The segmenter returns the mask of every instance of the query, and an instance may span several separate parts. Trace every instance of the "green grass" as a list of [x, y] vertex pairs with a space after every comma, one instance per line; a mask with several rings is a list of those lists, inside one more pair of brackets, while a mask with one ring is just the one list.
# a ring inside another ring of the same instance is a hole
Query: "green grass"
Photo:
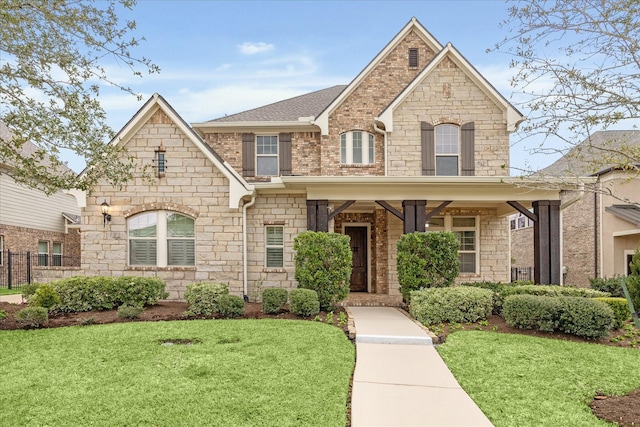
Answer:
[[[354, 348], [341, 330], [321, 323], [264, 319], [260, 320], [202, 320], [167, 322], [144, 322], [23, 331], [0, 331], [0, 425], [130, 426], [134, 425], [187, 426], [205, 425], [228, 426], [344, 426], [346, 422], [346, 407], [350, 377], [354, 366]], [[199, 339], [199, 344], [161, 346], [158, 341], [168, 339]]]
[[12, 289], [4, 288], [0, 288], [0, 295], [8, 295], [21, 294], [21, 289], [17, 289], [13, 288]]
[[438, 347], [438, 351], [461, 385], [496, 426], [602, 426], [610, 424], [600, 420], [592, 414], [588, 405], [596, 394], [621, 395], [640, 387], [640, 351], [636, 349], [620, 348], [594, 344], [572, 342], [519, 335], [477, 331], [461, 331], [449, 335], [445, 344]]

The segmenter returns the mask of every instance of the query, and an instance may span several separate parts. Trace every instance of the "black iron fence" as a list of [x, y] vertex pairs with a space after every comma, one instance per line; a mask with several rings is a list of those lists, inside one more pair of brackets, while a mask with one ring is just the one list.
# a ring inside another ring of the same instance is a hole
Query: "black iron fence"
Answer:
[[80, 258], [56, 254], [45, 254], [26, 252], [13, 252], [9, 250], [0, 252], [0, 288], [16, 289], [20, 289], [22, 285], [32, 283], [33, 277], [33, 270], [37, 268], [49, 268], [80, 267]]
[[511, 267], [511, 282], [518, 281], [529, 281], [533, 280], [533, 267]]

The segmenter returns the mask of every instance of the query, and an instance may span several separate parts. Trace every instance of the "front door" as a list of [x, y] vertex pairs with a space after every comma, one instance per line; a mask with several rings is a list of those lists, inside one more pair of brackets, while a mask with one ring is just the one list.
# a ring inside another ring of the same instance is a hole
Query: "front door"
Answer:
[[367, 251], [368, 247], [367, 243], [367, 227], [353, 226], [345, 226], [345, 234], [351, 238], [350, 245], [352, 253], [352, 271], [350, 285], [350, 292], [367, 292], [367, 285], [368, 281], [367, 272]]

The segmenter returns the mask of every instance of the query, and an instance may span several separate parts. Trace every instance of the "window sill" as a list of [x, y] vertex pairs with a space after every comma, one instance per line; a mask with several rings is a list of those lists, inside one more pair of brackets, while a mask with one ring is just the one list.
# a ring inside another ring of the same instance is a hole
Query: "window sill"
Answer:
[[339, 167], [342, 168], [373, 168], [377, 165], [373, 164], [345, 164], [341, 163]]
[[165, 267], [151, 266], [126, 266], [124, 270], [131, 271], [195, 271], [197, 267], [193, 266], [169, 266]]
[[263, 268], [262, 272], [267, 273], [286, 273], [287, 271], [287, 269], [282, 267], [280, 268], [266, 267], [264, 268]]

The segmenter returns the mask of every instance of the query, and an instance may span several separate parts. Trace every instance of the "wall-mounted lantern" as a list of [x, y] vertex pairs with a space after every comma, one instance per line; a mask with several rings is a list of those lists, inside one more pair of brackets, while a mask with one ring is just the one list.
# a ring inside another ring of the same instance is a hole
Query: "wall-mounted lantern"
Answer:
[[111, 221], [111, 216], [109, 213], [108, 214], [110, 205], [108, 204], [106, 200], [105, 199], [101, 205], [101, 210], [103, 217], [103, 227], [106, 227], [106, 223]]

